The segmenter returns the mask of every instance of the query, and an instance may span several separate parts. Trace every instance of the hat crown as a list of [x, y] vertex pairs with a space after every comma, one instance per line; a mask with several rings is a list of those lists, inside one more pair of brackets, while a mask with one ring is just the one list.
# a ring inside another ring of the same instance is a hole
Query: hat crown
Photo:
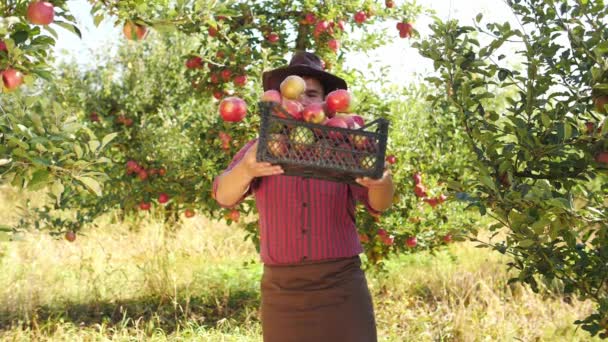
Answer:
[[316, 55], [312, 53], [304, 51], [299, 51], [293, 54], [291, 61], [290, 60], [289, 66], [305, 66], [321, 71], [325, 70], [323, 68], [321, 59]]

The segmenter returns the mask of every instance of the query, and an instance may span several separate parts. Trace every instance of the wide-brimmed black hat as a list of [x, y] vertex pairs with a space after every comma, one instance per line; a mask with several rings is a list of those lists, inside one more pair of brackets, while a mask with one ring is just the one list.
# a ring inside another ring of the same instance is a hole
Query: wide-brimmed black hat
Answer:
[[305, 76], [310, 76], [318, 79], [323, 86], [325, 94], [337, 89], [347, 89], [347, 84], [343, 79], [336, 76], [323, 70], [322, 63], [319, 57], [312, 53], [303, 51], [297, 51], [293, 56], [288, 66], [275, 69], [263, 73], [263, 87], [264, 91], [269, 90], [279, 90], [281, 82], [288, 76], [292, 75]]

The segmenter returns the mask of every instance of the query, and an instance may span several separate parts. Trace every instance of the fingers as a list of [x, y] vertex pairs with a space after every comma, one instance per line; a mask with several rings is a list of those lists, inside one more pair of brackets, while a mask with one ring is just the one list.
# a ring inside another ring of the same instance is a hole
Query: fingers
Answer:
[[281, 174], [284, 172], [281, 166], [276, 165], [272, 165], [269, 163], [255, 163], [255, 164], [251, 166], [252, 174], [256, 177], [276, 175]]

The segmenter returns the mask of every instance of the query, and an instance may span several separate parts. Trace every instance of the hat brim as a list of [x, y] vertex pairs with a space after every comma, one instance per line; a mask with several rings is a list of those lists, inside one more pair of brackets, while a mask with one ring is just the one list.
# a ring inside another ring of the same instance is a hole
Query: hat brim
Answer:
[[286, 77], [291, 75], [306, 76], [310, 76], [318, 79], [323, 86], [325, 94], [337, 89], [347, 89], [347, 83], [343, 79], [324, 71], [318, 70], [307, 66], [297, 65], [279, 68], [269, 71], [263, 73], [263, 87], [264, 91], [271, 90], [280, 90], [280, 84]]

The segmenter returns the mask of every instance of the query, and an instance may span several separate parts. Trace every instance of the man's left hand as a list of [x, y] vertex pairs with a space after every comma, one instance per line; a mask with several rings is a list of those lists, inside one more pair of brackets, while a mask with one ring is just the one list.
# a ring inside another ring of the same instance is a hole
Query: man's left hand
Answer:
[[373, 179], [368, 177], [364, 177], [356, 178], [356, 182], [361, 185], [367, 188], [387, 187], [392, 185], [392, 177], [391, 173], [389, 169], [386, 169], [383, 174], [381, 178], [377, 179]]

